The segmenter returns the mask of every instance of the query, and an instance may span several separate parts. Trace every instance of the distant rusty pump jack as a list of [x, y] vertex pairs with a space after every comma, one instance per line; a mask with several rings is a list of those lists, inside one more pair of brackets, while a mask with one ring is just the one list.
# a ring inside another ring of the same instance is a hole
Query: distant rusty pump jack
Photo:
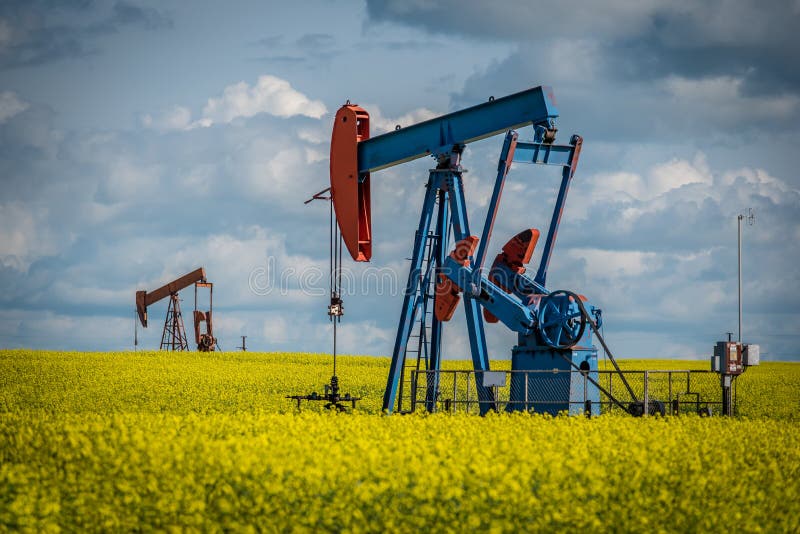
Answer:
[[[195, 285], [195, 303], [193, 316], [195, 337], [197, 350], [206, 352], [213, 351], [217, 348], [217, 341], [213, 334], [212, 310], [213, 306], [213, 284], [207, 281], [204, 268], [201, 267], [153, 291], [149, 292], [142, 290], [136, 292], [136, 307], [139, 321], [145, 329], [148, 325], [148, 318], [147, 307], [167, 297], [170, 299], [164, 324], [160, 348], [162, 350], [184, 351], [189, 349], [182, 316], [178, 292], [193, 284]], [[209, 288], [209, 311], [197, 311], [197, 288]], [[206, 324], [203, 332], [202, 323]]]

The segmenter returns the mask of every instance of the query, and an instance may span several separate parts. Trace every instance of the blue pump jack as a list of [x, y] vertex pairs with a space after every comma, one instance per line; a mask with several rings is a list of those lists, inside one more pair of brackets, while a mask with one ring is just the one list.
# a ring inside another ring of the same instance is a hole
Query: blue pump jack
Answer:
[[[580, 370], [590, 385], [587, 398], [593, 401], [596, 413], [601, 391], [617, 404], [628, 410], [597, 382], [597, 350], [592, 344], [592, 332], [608, 350], [600, 334], [601, 312], [580, 295], [567, 291], [549, 291], [546, 287], [547, 272], [569, 188], [579, 159], [583, 138], [573, 134], [568, 145], [555, 144], [557, 111], [551, 88], [537, 87], [371, 138], [367, 111], [348, 103], [337, 112], [331, 146], [331, 193], [343, 240], [355, 261], [368, 261], [371, 255], [370, 173], [430, 154], [436, 161], [436, 167], [430, 170], [411, 257], [411, 263], [383, 403], [386, 414], [402, 406], [402, 388], [413, 325], [421, 323], [418, 363], [424, 359], [427, 371], [439, 371], [442, 363], [441, 347], [443, 324], [450, 320], [462, 297], [473, 367], [479, 373], [490, 369], [483, 319], [501, 323], [518, 333], [518, 344], [512, 349], [512, 370], [551, 370], [555, 368]], [[561, 167], [562, 177], [539, 266], [533, 279], [524, 272], [538, 238], [538, 230], [528, 229], [508, 242], [489, 269], [483, 268], [507, 174], [514, 162]], [[471, 234], [466, 206], [461, 157], [467, 144], [506, 131], [493, 190], [480, 238]], [[578, 393], [575, 385], [568, 382], [550, 388], [554, 398], [548, 409], [556, 412], [569, 407]], [[476, 386], [481, 414], [497, 408], [491, 388], [477, 382]], [[426, 409], [434, 411], [438, 398], [438, 373], [432, 373], [434, 383], [427, 384]], [[533, 141], [520, 141], [516, 128], [533, 125]], [[515, 409], [537, 409], [537, 406], [514, 403]], [[620, 375], [635, 403], [636, 398], [624, 377]], [[449, 254], [449, 235], [454, 238], [454, 250]], [[511, 389], [524, 396], [524, 387]]]

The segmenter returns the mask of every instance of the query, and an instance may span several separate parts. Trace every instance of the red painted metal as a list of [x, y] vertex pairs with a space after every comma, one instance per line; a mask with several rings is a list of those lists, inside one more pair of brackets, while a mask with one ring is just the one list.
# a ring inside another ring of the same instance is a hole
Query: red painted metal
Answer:
[[141, 324], [147, 328], [147, 307], [152, 304], [185, 288], [197, 282], [206, 282], [206, 276], [205, 270], [201, 267], [151, 292], [141, 291], [136, 291], [136, 303], [137, 311]]
[[[216, 339], [213, 335], [213, 331], [212, 310], [202, 311], [194, 310], [194, 320], [195, 340], [199, 351], [208, 352], [214, 351], [216, 347]], [[201, 329], [201, 323], [205, 322], [206, 327], [204, 333]]]
[[[444, 322], [449, 321], [454, 314], [461, 299], [461, 288], [440, 272], [435, 291], [434, 306], [434, 313], [437, 320]], [[470, 236], [456, 243], [453, 251], [449, 256], [466, 267], [469, 263], [469, 257], [473, 255], [480, 239], [476, 236]]]
[[[198, 351], [210, 352], [215, 350], [217, 341], [213, 334], [213, 323], [212, 319], [213, 299], [213, 283], [207, 282], [195, 282], [195, 304], [193, 318], [194, 325], [195, 339]], [[201, 311], [197, 309], [198, 297], [198, 288], [205, 288], [209, 289], [209, 311]], [[205, 323], [205, 332], [202, 331], [202, 323]]]
[[[526, 270], [525, 265], [530, 262], [534, 250], [540, 236], [540, 230], [533, 228], [522, 231], [508, 241], [503, 247], [501, 253], [497, 255], [493, 263], [492, 267], [499, 264], [503, 264], [513, 271], [519, 274], [523, 274]], [[505, 287], [490, 274], [489, 279], [504, 289], [509, 293], [509, 289]]]
[[500, 320], [485, 308], [483, 308], [483, 316], [485, 321], [489, 323], [496, 323]]
[[456, 310], [461, 299], [460, 293], [461, 289], [449, 279], [440, 273], [439, 280], [436, 286], [434, 302], [434, 312], [436, 319], [442, 322], [447, 322], [452, 318]]
[[[526, 270], [525, 265], [530, 262], [531, 258], [540, 235], [539, 229], [532, 228], [522, 231], [508, 241], [503, 247], [501, 253], [497, 255], [493, 263], [488, 276], [489, 280], [503, 289], [508, 293], [512, 292], [491, 271], [499, 264], [505, 265], [509, 269], [519, 274], [523, 274]], [[484, 319], [490, 323], [497, 323], [498, 319], [487, 309], [483, 308]]]
[[369, 138], [369, 115], [363, 108], [348, 103], [338, 110], [335, 117], [331, 143], [330, 168], [331, 196], [341, 234], [346, 247], [354, 261], [370, 261], [372, 249], [371, 228], [370, 185], [369, 173], [359, 178], [358, 169], [358, 143]]

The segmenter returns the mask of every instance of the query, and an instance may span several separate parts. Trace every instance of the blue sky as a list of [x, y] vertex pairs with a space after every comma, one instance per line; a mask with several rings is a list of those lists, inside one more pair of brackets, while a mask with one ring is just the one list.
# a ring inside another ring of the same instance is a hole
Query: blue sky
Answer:
[[[215, 286], [216, 329], [223, 347], [232, 350], [244, 334], [253, 350], [328, 351], [331, 337], [318, 277], [327, 268], [327, 206], [301, 203], [326, 185], [331, 120], [337, 108], [349, 99], [369, 109], [374, 134], [536, 85], [552, 85], [560, 108], [559, 139], [579, 132], [585, 139], [581, 162], [570, 193], [549, 276], [549, 287], [579, 290], [605, 311], [607, 341], [618, 356], [693, 358], [709, 356], [714, 342], [736, 328], [736, 214], [754, 207], [757, 223], [745, 229], [745, 341], [760, 343], [764, 360], [797, 359], [800, 339], [800, 177], [797, 173], [800, 109], [800, 3], [739, 1], [558, 2], [509, 1], [502, 10], [484, 2], [229, 2], [225, 4], [74, 1], [3, 2], [0, 15], [0, 346], [88, 350], [132, 349], [134, 290], [153, 288], [203, 264]], [[374, 253], [371, 268], [404, 276], [430, 160], [421, 160], [373, 174]], [[341, 351], [385, 355], [391, 351], [402, 296], [366, 288], [346, 297]], [[492, 251], [524, 227], [547, 228], [556, 179], [552, 174], [521, 167], [512, 170], [496, 226]], [[482, 222], [502, 137], [471, 145], [465, 155], [467, 197], [473, 229]], [[490, 325], [488, 331], [492, 358], [507, 358], [516, 337], [500, 325]], [[457, 314], [444, 339], [451, 357], [467, 355], [462, 320]], [[151, 327], [139, 335], [143, 347], [157, 347], [166, 303], [151, 307]], [[285, 291], [252, 289], [259, 272], [292, 274]], [[182, 305], [188, 310], [193, 304], [189, 290]]]

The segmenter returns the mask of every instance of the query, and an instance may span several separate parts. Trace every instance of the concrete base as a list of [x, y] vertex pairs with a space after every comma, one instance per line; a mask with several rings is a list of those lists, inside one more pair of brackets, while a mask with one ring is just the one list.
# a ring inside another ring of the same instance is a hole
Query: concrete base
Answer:
[[[550, 373], [512, 373], [509, 411], [532, 410], [536, 413], [547, 413], [555, 415], [566, 410], [570, 415], [585, 414], [586, 401], [591, 400], [591, 415], [600, 415], [600, 393], [597, 387], [587, 380], [584, 375], [576, 371], [563, 356], [564, 355], [577, 366], [586, 371], [588, 376], [598, 381], [597, 349], [576, 347], [570, 350], [558, 350], [546, 347], [517, 346], [512, 349], [512, 371], [550, 371]], [[526, 374], [527, 376], [527, 398], [526, 395]]]

